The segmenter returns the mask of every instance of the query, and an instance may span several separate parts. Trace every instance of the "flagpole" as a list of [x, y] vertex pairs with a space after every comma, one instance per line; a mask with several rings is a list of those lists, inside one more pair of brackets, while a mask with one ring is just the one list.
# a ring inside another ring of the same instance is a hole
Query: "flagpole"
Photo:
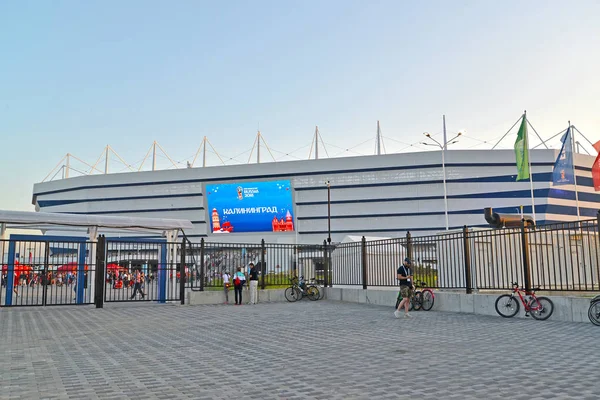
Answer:
[[576, 172], [576, 168], [575, 155], [576, 155], [574, 143], [575, 143], [574, 134], [574, 130], [569, 120], [569, 127], [571, 131], [572, 150], [573, 160], [572, 160], [574, 179], [575, 194], [576, 198], [577, 216], [577, 220], [580, 220], [580, 210], [578, 194], [577, 177]]
[[[532, 176], [533, 176], [531, 165], [531, 161], [528, 134], [528, 130], [526, 130], [525, 139], [525, 144], [527, 148], [529, 173], [530, 183], [530, 187], [532, 207], [532, 211], [534, 222], [535, 223], [537, 222], [536, 213], [535, 211], [534, 192]], [[526, 122], [529, 123], [527, 119], [526, 110], [524, 112], [524, 117]]]

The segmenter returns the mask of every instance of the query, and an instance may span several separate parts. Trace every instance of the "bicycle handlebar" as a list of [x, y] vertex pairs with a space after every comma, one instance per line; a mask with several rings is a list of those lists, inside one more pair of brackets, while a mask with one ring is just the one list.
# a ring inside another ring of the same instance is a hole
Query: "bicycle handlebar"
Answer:
[[537, 291], [541, 290], [541, 288], [539, 287], [535, 287], [530, 289], [532, 290], [528, 291], [524, 288], [519, 287], [518, 283], [516, 282], [512, 282], [513, 287], [516, 291], [517, 289], [520, 291], [530, 293], [534, 293]]

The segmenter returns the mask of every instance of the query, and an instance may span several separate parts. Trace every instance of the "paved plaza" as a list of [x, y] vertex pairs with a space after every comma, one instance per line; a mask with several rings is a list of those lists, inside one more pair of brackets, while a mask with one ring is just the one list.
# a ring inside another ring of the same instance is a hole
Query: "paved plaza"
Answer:
[[237, 399], [421, 399], [600, 399], [597, 363], [600, 346], [600, 328], [590, 324], [516, 319], [441, 312], [415, 312], [412, 319], [395, 319], [391, 307], [321, 301], [314, 302], [249, 305], [188, 306], [141, 304], [110, 304], [99, 310], [88, 306], [2, 309], [0, 315], [0, 399]]

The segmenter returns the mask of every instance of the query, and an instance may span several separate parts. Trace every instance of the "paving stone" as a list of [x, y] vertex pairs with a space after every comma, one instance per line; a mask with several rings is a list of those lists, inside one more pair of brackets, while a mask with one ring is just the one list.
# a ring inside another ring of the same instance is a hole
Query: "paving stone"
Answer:
[[596, 359], [600, 345], [597, 339], [600, 328], [587, 324], [522, 319], [508, 320], [499, 317], [437, 312], [415, 312], [413, 320], [395, 319], [390, 307], [321, 301], [301, 303], [263, 303], [252, 307], [218, 306], [133, 305], [106, 305], [104, 309], [80, 307], [13, 308], [0, 311], [0, 399], [231, 399], [371, 399], [375, 398], [516, 399], [600, 399], [600, 388], [596, 383]]

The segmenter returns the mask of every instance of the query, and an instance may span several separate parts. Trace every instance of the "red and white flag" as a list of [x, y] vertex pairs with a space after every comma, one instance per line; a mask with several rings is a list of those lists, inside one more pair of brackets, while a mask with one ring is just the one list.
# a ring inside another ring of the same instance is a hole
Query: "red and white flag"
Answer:
[[600, 191], [600, 140], [593, 145], [593, 146], [599, 154], [597, 156], [592, 167], [592, 175], [594, 187], [595, 191]]

